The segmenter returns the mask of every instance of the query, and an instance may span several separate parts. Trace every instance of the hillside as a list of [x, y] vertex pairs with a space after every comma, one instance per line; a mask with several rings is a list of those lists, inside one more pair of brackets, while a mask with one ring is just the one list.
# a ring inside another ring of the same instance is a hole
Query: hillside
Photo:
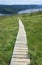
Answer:
[[10, 63], [11, 58], [13, 49], [15, 44], [16, 37], [18, 32], [18, 21], [17, 23], [18, 19], [17, 18], [16, 20], [17, 16], [7, 16], [9, 17], [5, 16], [4, 17], [0, 17], [0, 65], [9, 65]]
[[21, 20], [22, 20], [25, 27], [26, 32], [27, 36], [27, 39], [28, 43], [27, 44], [29, 48], [29, 55], [31, 62], [31, 64], [29, 65], [42, 65], [42, 13], [38, 12], [34, 13], [27, 15], [29, 14], [24, 14], [20, 15]]
[[20, 18], [22, 21], [25, 27], [26, 32], [27, 36], [27, 41], [28, 43], [27, 44], [29, 48], [29, 56], [31, 61], [31, 65], [42, 65], [42, 13], [38, 12], [36, 13], [28, 14], [16, 15], [10, 16], [6, 16], [0, 17], [0, 65], [10, 65], [10, 61], [12, 56], [13, 46], [14, 48], [16, 38], [18, 31], [18, 18], [16, 17], [20, 17]]
[[17, 14], [17, 12], [28, 9], [38, 9], [42, 8], [42, 5], [0, 5], [0, 13], [7, 14]]

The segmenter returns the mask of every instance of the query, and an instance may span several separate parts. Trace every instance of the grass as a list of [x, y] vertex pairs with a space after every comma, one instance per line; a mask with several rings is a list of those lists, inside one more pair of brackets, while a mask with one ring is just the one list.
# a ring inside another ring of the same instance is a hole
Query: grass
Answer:
[[11, 16], [5, 16], [7, 17], [3, 16], [5, 17], [0, 17], [0, 65], [9, 65], [10, 63], [11, 58], [13, 49], [14, 47], [17, 34], [18, 30], [18, 21], [17, 17], [19, 16], [21, 19], [25, 27], [26, 32], [27, 36], [27, 40], [28, 44], [27, 42], [29, 48], [29, 52], [31, 63], [31, 65], [42, 65], [42, 11], [41, 13], [37, 12], [39, 13], [26, 14]]
[[10, 64], [10, 60], [12, 55], [12, 52], [14, 47], [17, 34], [18, 30], [18, 20], [16, 15], [14, 16], [8, 16], [0, 17], [0, 65], [9, 65]]
[[33, 14], [32, 15], [30, 14], [24, 14], [20, 15], [20, 17], [25, 27], [26, 32], [27, 34], [27, 38], [29, 50], [29, 52], [31, 63], [30, 65], [42, 65], [42, 13], [40, 14], [41, 13], [37, 13]]

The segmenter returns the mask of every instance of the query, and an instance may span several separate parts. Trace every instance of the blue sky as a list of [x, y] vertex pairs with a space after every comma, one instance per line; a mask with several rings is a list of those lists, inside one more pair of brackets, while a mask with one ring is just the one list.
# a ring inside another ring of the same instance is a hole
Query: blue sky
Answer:
[[6, 4], [10, 5], [21, 4], [42, 4], [42, 0], [0, 0], [0, 4], [5, 4], [8, 5]]

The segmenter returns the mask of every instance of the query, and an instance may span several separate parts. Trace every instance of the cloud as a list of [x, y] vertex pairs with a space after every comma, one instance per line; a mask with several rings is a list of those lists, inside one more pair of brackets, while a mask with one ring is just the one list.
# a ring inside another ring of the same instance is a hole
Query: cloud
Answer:
[[42, 0], [0, 0], [0, 4], [42, 4]]

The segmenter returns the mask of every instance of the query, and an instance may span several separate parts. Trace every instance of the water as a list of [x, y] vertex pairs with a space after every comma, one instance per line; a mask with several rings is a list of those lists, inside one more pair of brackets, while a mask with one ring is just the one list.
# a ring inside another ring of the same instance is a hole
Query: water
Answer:
[[35, 12], [40, 11], [42, 11], [42, 9], [26, 9], [28, 10], [19, 11], [18, 14], [27, 13]]
[[8, 16], [8, 14], [4, 14], [0, 13], [0, 16]]

